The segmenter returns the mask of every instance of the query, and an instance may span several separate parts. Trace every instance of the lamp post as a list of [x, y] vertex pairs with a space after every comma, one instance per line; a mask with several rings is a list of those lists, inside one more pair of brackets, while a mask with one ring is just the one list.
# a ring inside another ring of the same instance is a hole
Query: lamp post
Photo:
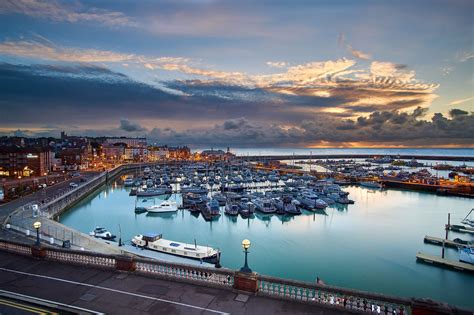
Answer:
[[244, 266], [240, 269], [241, 272], [250, 273], [253, 271], [248, 267], [248, 262], [247, 258], [248, 252], [249, 247], [250, 249], [251, 243], [248, 239], [244, 239], [242, 242], [242, 246], [244, 250], [245, 254], [245, 262]]
[[36, 221], [33, 225], [36, 230], [37, 234], [36, 244], [35, 245], [39, 247], [40, 245], [39, 229], [41, 228], [41, 223], [40, 221]]

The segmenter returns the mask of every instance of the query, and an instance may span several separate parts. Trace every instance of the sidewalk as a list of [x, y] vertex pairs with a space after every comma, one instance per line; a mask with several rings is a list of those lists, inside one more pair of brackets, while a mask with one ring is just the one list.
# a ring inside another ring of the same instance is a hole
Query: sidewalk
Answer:
[[140, 276], [62, 264], [46, 261], [0, 252], [0, 290], [18, 293], [109, 314], [258, 314], [351, 314], [347, 312], [321, 307], [254, 296], [184, 283], [168, 281]]

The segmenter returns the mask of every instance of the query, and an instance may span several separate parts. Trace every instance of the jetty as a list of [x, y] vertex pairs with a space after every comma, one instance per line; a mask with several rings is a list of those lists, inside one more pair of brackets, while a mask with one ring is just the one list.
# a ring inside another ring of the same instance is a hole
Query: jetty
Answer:
[[440, 265], [462, 271], [469, 272], [474, 272], [474, 265], [457, 261], [449, 260], [445, 258], [443, 258], [439, 256], [431, 255], [419, 252], [418, 252], [416, 256], [417, 260], [422, 261], [428, 263]]
[[461, 233], [465, 233], [474, 234], [474, 228], [466, 226], [460, 225], [448, 225], [447, 228], [448, 229], [452, 231], [453, 231]]
[[426, 243], [443, 246], [443, 242], [445, 247], [457, 248], [460, 246], [464, 246], [464, 244], [458, 243], [452, 240], [449, 240], [437, 237], [429, 236], [428, 235], [424, 237], [424, 242]]

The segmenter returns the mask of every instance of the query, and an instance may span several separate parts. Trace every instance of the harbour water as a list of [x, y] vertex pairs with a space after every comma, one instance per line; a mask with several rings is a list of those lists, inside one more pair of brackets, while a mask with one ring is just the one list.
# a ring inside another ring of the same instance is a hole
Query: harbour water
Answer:
[[[98, 225], [103, 226], [118, 235], [120, 224], [123, 240], [130, 240], [133, 235], [146, 232], [160, 232], [167, 239], [202, 244], [220, 248], [222, 252], [222, 266], [237, 269], [243, 265], [243, 255], [240, 243], [245, 237], [252, 241], [249, 256], [249, 265], [253, 270], [262, 274], [314, 282], [320, 276], [327, 284], [403, 296], [427, 297], [474, 309], [472, 294], [474, 283], [473, 275], [416, 262], [415, 256], [418, 251], [440, 255], [441, 247], [423, 244], [424, 235], [443, 237], [447, 214], [451, 213], [452, 223], [458, 224], [473, 206], [472, 199], [440, 196], [432, 194], [391, 189], [380, 191], [353, 186], [345, 187], [356, 204], [326, 208], [327, 215], [305, 212], [299, 216], [289, 217], [273, 215], [269, 216], [259, 215], [252, 219], [222, 215], [217, 221], [207, 222], [200, 216], [196, 217], [186, 210], [180, 210], [174, 214], [151, 215], [146, 213], [134, 214], [135, 197], [129, 196], [129, 190], [115, 181], [85, 199], [60, 217], [60, 222], [86, 233]], [[457, 237], [472, 241], [474, 236], [450, 232], [450, 240]], [[458, 260], [457, 250], [447, 249], [448, 259]], [[179, 194], [169, 197], [180, 202]]]

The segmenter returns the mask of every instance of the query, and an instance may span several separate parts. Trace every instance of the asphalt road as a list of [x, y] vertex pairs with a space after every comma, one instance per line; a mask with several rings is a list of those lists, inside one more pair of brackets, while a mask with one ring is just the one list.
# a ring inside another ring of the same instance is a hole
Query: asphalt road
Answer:
[[25, 196], [18, 199], [13, 200], [7, 203], [0, 205], [0, 224], [16, 209], [23, 206], [34, 202], [39, 203], [45, 199], [53, 196], [70, 189], [70, 183], [73, 182], [81, 184], [80, 179], [83, 178], [88, 181], [99, 174], [99, 172], [83, 172], [80, 177], [74, 177], [70, 179], [60, 183], [45, 188]]
[[217, 289], [178, 282], [168, 281], [136, 275], [63, 264], [48, 261], [36, 260], [32, 258], [0, 252], [0, 292], [8, 291], [67, 305], [109, 314], [209, 314], [342, 314], [349, 314], [348, 312], [299, 303], [278, 300], [237, 293], [227, 290]]

